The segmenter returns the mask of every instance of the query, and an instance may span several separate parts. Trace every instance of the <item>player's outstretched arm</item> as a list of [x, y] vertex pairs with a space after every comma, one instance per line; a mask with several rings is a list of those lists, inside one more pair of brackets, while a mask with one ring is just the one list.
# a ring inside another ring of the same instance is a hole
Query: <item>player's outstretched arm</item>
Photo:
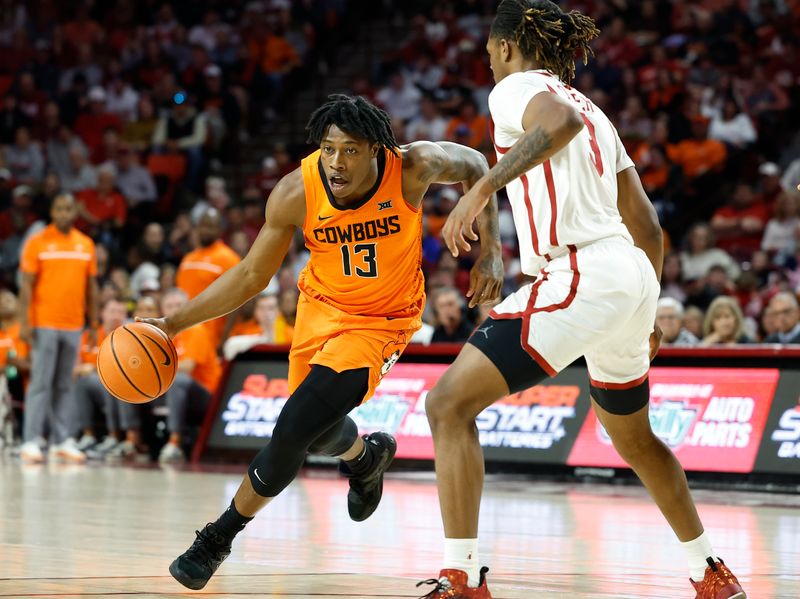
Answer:
[[[444, 142], [416, 142], [409, 147], [409, 155], [415, 165], [418, 181], [426, 187], [431, 184], [461, 183], [466, 195], [489, 171], [489, 166], [485, 156], [476, 150], [459, 144]], [[480, 255], [470, 273], [471, 284], [466, 296], [470, 298], [469, 307], [490, 302], [498, 298], [502, 290], [503, 278], [503, 270], [496, 195], [492, 192], [472, 219], [477, 219], [479, 235], [475, 233], [470, 220], [468, 237], [472, 241], [479, 240], [481, 249]], [[462, 236], [462, 246], [467, 252], [470, 248], [470, 242]]]
[[171, 336], [199, 323], [219, 317], [232, 312], [266, 287], [284, 259], [296, 227], [302, 225], [305, 214], [304, 189], [301, 172], [297, 169], [282, 179], [269, 196], [266, 208], [266, 221], [248, 253], [240, 263], [228, 270], [197, 296], [190, 301], [174, 315], [169, 318], [141, 320], [159, 327]]

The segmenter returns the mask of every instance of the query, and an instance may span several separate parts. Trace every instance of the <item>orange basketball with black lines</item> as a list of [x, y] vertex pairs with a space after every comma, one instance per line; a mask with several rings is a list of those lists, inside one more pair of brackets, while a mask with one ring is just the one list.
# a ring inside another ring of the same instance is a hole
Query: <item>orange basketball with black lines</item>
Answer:
[[146, 403], [162, 395], [171, 385], [176, 374], [178, 358], [176, 350], [171, 340], [161, 329], [149, 324], [136, 322], [126, 324], [118, 328], [105, 338], [99, 349], [97, 360], [98, 375], [102, 383], [109, 392], [119, 399], [131, 403]]

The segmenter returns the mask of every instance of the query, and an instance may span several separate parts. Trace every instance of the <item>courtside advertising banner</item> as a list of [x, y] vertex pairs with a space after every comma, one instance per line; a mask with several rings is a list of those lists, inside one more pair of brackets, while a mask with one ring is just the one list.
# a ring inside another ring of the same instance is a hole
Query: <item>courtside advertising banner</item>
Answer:
[[[557, 377], [541, 385], [503, 399], [481, 413], [477, 420], [481, 444], [484, 448], [487, 459], [564, 464], [588, 410], [588, 378], [580, 369], [569, 369]], [[260, 449], [271, 436], [279, 413], [288, 398], [287, 372], [289, 367], [285, 361], [236, 361], [231, 367], [208, 442], [209, 448], [246, 449]], [[397, 458], [434, 459], [432, 439], [424, 408], [426, 395], [448, 367], [444, 364], [400, 364], [395, 365], [382, 381], [374, 397], [351, 413], [362, 432], [381, 430], [393, 434], [398, 442]]]
[[755, 467], [755, 471], [762, 472], [793, 474], [800, 474], [800, 371], [782, 371], [779, 384], [775, 396], [774, 405], [767, 423], [760, 450]]
[[[776, 369], [680, 368], [651, 368], [650, 377], [650, 420], [655, 433], [670, 447], [686, 470], [741, 473], [752, 472], [780, 373]], [[576, 466], [625, 467], [625, 463], [616, 452], [607, 433], [594, 414], [590, 411], [567, 463]]]
[[[800, 371], [782, 371], [772, 368], [653, 367], [650, 374], [651, 397], [650, 418], [654, 431], [674, 452], [686, 470], [730, 473], [767, 472], [800, 474]], [[575, 366], [538, 386], [505, 398], [484, 410], [476, 420], [480, 442], [487, 460], [608, 468], [626, 467], [590, 407], [588, 377], [584, 368]], [[270, 438], [280, 412], [288, 398], [288, 363], [278, 356], [248, 356], [231, 364], [208, 440], [208, 449], [260, 450]], [[434, 456], [432, 439], [425, 412], [425, 398], [448, 366], [442, 363], [400, 363], [385, 376], [374, 397], [351, 413], [362, 433], [380, 430], [393, 434], [398, 440], [397, 458], [431, 460]]]

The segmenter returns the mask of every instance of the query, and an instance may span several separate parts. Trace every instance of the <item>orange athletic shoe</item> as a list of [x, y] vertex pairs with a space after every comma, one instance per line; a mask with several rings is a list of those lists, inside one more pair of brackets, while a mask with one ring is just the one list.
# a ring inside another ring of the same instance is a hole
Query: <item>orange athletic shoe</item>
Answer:
[[491, 599], [491, 594], [487, 586], [486, 573], [490, 570], [485, 567], [480, 569], [480, 585], [476, 587], [468, 587], [468, 575], [464, 571], [453, 569], [441, 569], [439, 579], [431, 579], [419, 582], [416, 586], [426, 585], [436, 585], [432, 590], [419, 599]]
[[703, 581], [699, 583], [689, 579], [696, 591], [696, 595], [695, 599], [746, 599], [746, 595], [735, 576], [724, 563], [721, 559], [717, 564], [710, 556], [707, 560], [709, 565], [706, 569]]

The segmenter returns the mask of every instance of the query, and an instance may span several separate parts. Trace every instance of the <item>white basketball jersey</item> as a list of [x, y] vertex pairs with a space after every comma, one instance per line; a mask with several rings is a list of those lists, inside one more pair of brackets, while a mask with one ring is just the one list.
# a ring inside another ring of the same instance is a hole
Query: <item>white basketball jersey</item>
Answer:
[[550, 258], [564, 253], [570, 245], [580, 245], [615, 236], [623, 237], [633, 244], [632, 237], [623, 223], [617, 207], [617, 173], [634, 165], [620, 141], [616, 130], [605, 114], [580, 92], [565, 84], [547, 70], [536, 70], [509, 75], [496, 85], [488, 98], [493, 125], [492, 135], [499, 160], [523, 135], [522, 120], [525, 109], [532, 98], [540, 92], [555, 93], [572, 104], [581, 113], [586, 126], [570, 143], [548, 160], [508, 184], [507, 191], [511, 205], [519, 241], [522, 271], [535, 276]]

